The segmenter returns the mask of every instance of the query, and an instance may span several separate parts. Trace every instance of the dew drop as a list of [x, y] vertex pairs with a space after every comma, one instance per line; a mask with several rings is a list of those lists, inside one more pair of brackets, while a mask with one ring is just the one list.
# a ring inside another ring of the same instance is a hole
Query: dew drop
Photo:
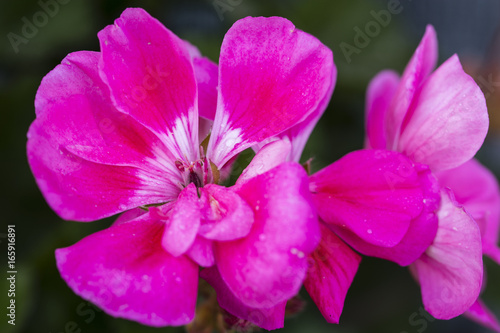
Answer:
[[371, 229], [367, 229], [367, 233], [370, 234], [374, 233], [373, 232]]

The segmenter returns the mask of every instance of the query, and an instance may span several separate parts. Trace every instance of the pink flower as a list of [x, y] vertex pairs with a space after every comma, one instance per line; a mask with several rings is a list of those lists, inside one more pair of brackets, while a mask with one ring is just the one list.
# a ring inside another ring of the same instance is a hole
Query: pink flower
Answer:
[[[474, 80], [464, 72], [456, 55], [452, 56], [433, 72], [437, 57], [437, 41], [434, 29], [428, 25], [425, 35], [401, 77], [391, 71], [382, 71], [370, 83], [367, 94], [367, 132], [366, 145], [370, 148], [396, 150], [408, 156], [413, 162], [427, 166], [436, 175], [447, 173], [452, 169], [465, 167], [481, 146], [488, 129], [488, 117], [484, 96]], [[439, 206], [437, 225], [430, 224], [426, 225], [419, 220], [415, 226], [417, 232], [407, 231], [412, 237], [405, 237], [397, 248], [386, 250], [383, 255], [375, 251], [368, 251], [353, 242], [349, 244], [363, 253], [392, 260], [404, 265], [412, 263], [410, 268], [421, 286], [423, 302], [427, 311], [438, 319], [449, 319], [465, 312], [478, 298], [482, 281], [482, 258], [480, 230], [467, 208], [466, 202], [454, 199], [457, 195], [445, 187], [450, 186], [453, 191], [455, 185], [447, 184], [440, 178], [441, 202]], [[415, 253], [425, 250], [418, 259], [401, 262], [395, 258], [402, 249], [409, 249], [407, 241], [433, 235], [430, 243], [422, 245]], [[484, 214], [486, 206], [478, 207]]]
[[[306, 289], [327, 321], [338, 324], [347, 293], [357, 271], [361, 257], [340, 239], [338, 235], [351, 239], [356, 236], [348, 233], [348, 228], [355, 230], [368, 240], [374, 242], [389, 241], [398, 233], [405, 233], [397, 229], [406, 227], [422, 215], [431, 222], [437, 219], [433, 212], [437, 207], [439, 200], [437, 185], [428, 168], [420, 165], [415, 165], [406, 157], [400, 153], [386, 150], [359, 150], [351, 153], [314, 174], [310, 176], [309, 188], [320, 217], [321, 243], [309, 257], [310, 266], [304, 284]], [[286, 161], [298, 160], [311, 129], [325, 109], [317, 109], [315, 115], [280, 135], [279, 139], [262, 147], [247, 169], [240, 178], [253, 177], [260, 172]], [[412, 243], [419, 243], [418, 239]]]
[[[50, 206], [64, 219], [90, 221], [125, 212], [111, 227], [86, 237], [71, 247], [56, 250], [57, 264], [63, 278], [77, 295], [95, 303], [111, 315], [154, 326], [183, 325], [193, 320], [196, 303], [199, 265], [204, 276], [216, 289], [221, 306], [232, 313], [268, 329], [282, 327], [285, 302], [298, 292], [307, 271], [307, 257], [320, 241], [317, 218], [311, 202], [306, 172], [296, 163], [277, 164], [261, 173], [255, 164], [246, 170], [235, 186], [227, 188], [217, 184], [221, 169], [240, 152], [292, 128], [314, 114], [328, 102], [334, 85], [334, 67], [331, 51], [313, 37], [297, 29], [284, 18], [248, 18], [238, 21], [227, 33], [222, 44], [219, 67], [200, 55], [195, 48], [180, 39], [141, 9], [126, 9], [116, 22], [99, 33], [101, 52], [82, 51], [70, 54], [43, 79], [35, 100], [37, 118], [28, 131], [28, 158], [37, 183]], [[213, 124], [207, 146], [201, 144], [212, 118]], [[272, 314], [262, 320], [261, 313]], [[255, 159], [262, 161], [261, 153]]]

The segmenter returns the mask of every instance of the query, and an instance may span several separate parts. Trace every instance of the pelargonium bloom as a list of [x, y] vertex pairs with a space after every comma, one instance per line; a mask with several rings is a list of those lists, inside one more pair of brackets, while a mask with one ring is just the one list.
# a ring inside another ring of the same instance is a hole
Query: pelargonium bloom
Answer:
[[[125, 212], [111, 227], [84, 238], [73, 246], [56, 251], [57, 264], [63, 278], [75, 293], [101, 307], [109, 314], [154, 326], [186, 324], [194, 318], [199, 266], [208, 267], [202, 270], [216, 289], [226, 310], [270, 330], [282, 326], [286, 301], [297, 293], [306, 274], [307, 258], [319, 242], [317, 218], [311, 203], [306, 172], [298, 163], [283, 163], [260, 173], [249, 167], [234, 187], [217, 185], [221, 170], [240, 152], [288, 130], [309, 117], [329, 99], [334, 85], [334, 67], [331, 51], [315, 38], [297, 29], [284, 18], [246, 18], [236, 22], [226, 35], [222, 44], [218, 68], [141, 9], [126, 9], [115, 23], [99, 32], [100, 52], [75, 51], [43, 79], [35, 99], [36, 119], [29, 129], [27, 148], [29, 162], [36, 180], [49, 205], [65, 220], [90, 221]], [[199, 116], [205, 124], [213, 122], [209, 138], [201, 145]], [[257, 320], [254, 314], [273, 313], [266, 320]]]
[[[438, 219], [433, 212], [439, 202], [439, 195], [436, 182], [428, 168], [412, 163], [410, 159], [397, 152], [385, 150], [359, 150], [348, 154], [337, 161], [310, 176], [309, 185], [314, 204], [319, 214], [321, 237], [320, 244], [308, 258], [310, 264], [304, 284], [306, 289], [327, 321], [338, 324], [347, 293], [359, 266], [361, 257], [339, 238], [337, 229], [349, 226], [363, 232], [368, 239], [380, 237], [379, 230], [389, 223], [407, 225], [422, 216], [431, 221]], [[313, 115], [289, 130], [282, 133], [270, 143], [262, 147], [240, 179], [255, 176], [257, 170], [261, 172], [287, 161], [298, 161], [307, 138], [324, 109], [318, 109]], [[397, 182], [389, 182], [387, 177], [399, 175]], [[389, 229], [384, 236], [389, 240], [392, 235]]]
[[[368, 87], [366, 123], [367, 133], [366, 146], [375, 149], [385, 149], [398, 151], [409, 157], [413, 162], [427, 166], [435, 174], [459, 167], [469, 162], [480, 147], [488, 131], [488, 116], [484, 96], [474, 80], [464, 72], [456, 55], [452, 56], [433, 72], [437, 59], [437, 41], [434, 29], [429, 25], [423, 38], [401, 77], [392, 71], [383, 71], [374, 78]], [[435, 235], [427, 246], [418, 248], [424, 251], [418, 259], [403, 263], [412, 263], [411, 269], [421, 286], [423, 302], [427, 311], [438, 319], [449, 319], [465, 312], [477, 300], [482, 282], [482, 265], [481, 236], [478, 226], [469, 213], [465, 211], [447, 186], [454, 187], [441, 182], [440, 187], [441, 196], [437, 225], [426, 225], [419, 222], [414, 232], [408, 231], [411, 236], [402, 239], [402, 247], [388, 248], [382, 252], [369, 249], [358, 243], [349, 243], [363, 254], [376, 256], [402, 263], [395, 258], [401, 250], [409, 248], [405, 242], [431, 234]]]

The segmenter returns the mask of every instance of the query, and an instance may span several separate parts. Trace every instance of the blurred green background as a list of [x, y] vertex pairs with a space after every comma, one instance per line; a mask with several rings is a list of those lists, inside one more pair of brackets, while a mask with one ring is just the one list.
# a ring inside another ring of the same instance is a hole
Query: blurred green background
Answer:
[[[391, 16], [391, 20], [358, 52], [346, 57], [339, 45], [344, 42], [354, 46], [355, 28], [363, 29], [375, 18], [371, 12], [386, 9], [390, 0], [346, 0], [340, 1], [306, 0], [234, 0], [106, 1], [60, 0], [58, 12], [44, 21], [38, 12], [43, 11], [40, 2], [24, 0], [12, 1], [0, 0], [0, 99], [1, 199], [0, 251], [2, 276], [6, 275], [7, 224], [16, 224], [17, 281], [16, 292], [16, 326], [8, 325], [5, 314], [8, 303], [6, 278], [0, 285], [0, 332], [183, 332], [182, 328], [150, 328], [125, 320], [113, 318], [99, 311], [70, 291], [57, 272], [53, 253], [56, 248], [69, 246], [89, 234], [109, 226], [110, 220], [89, 223], [63, 222], [46, 204], [35, 183], [25, 157], [26, 131], [35, 117], [33, 100], [41, 79], [70, 52], [81, 50], [99, 50], [97, 32], [115, 20], [126, 7], [142, 7], [182, 38], [187, 39], [213, 60], [217, 62], [220, 45], [225, 32], [237, 20], [246, 16], [282, 16], [291, 20], [298, 28], [314, 35], [333, 50], [338, 72], [337, 85], [331, 103], [308, 143], [303, 158], [314, 157], [313, 169], [318, 170], [349, 152], [362, 147], [363, 131], [364, 93], [369, 80], [379, 71], [386, 68], [402, 71], [429, 23], [435, 26], [439, 37], [440, 63], [457, 52], [467, 72], [474, 77], [487, 96], [491, 120], [490, 134], [477, 157], [499, 176], [500, 169], [500, 2], [493, 0], [477, 2], [465, 0], [418, 1], [400, 0], [401, 13]], [[365, 257], [347, 297], [340, 325], [327, 324], [305, 292], [301, 292], [307, 303], [306, 311], [286, 321], [283, 332], [465, 332], [488, 332], [479, 326], [461, 317], [449, 321], [429, 320], [419, 312], [422, 306], [418, 287], [406, 269], [386, 261]], [[485, 258], [488, 275], [488, 281], [483, 298], [496, 315], [500, 316], [500, 268]], [[40, 27], [26, 39], [12, 43], [12, 33], [22, 37], [23, 24], [39, 19]]]

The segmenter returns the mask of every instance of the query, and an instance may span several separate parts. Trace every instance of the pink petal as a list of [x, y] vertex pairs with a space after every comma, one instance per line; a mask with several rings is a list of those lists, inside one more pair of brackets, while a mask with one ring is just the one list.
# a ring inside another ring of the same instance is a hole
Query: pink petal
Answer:
[[[473, 159], [456, 168], [443, 171], [436, 173], [440, 183], [444, 187], [449, 187], [453, 192], [458, 203], [463, 206], [474, 219], [478, 225], [481, 231], [483, 247], [483, 253], [490, 255], [495, 259], [495, 252], [499, 254], [498, 243], [500, 228], [500, 191], [497, 179], [490, 171], [476, 160]], [[497, 262], [500, 265], [500, 256], [496, 256]]]
[[185, 43], [167, 29], [162, 24], [140, 8], [130, 8], [125, 10], [113, 26], [109, 26], [98, 33], [102, 55], [100, 66], [101, 76], [110, 88], [113, 100], [118, 109], [134, 118], [158, 136], [177, 159], [194, 162], [198, 157], [198, 122], [197, 91], [192, 62]]
[[368, 147], [366, 148], [379, 149], [390, 149], [387, 144], [388, 134], [394, 135], [394, 133], [387, 133], [386, 120], [390, 104], [397, 90], [398, 86], [400, 80], [398, 74], [390, 70], [386, 70], [381, 72], [371, 80], [367, 90], [366, 103], [366, 131]]
[[419, 87], [425, 79], [431, 72], [436, 65], [438, 49], [436, 33], [432, 25], [427, 25], [425, 33], [420, 43], [405, 69], [389, 109], [387, 116], [387, 144], [390, 149], [396, 149], [398, 140], [403, 124], [405, 118], [412, 102]]
[[404, 153], [415, 161], [429, 165], [433, 171], [443, 170], [457, 167], [473, 157], [484, 141], [488, 128], [488, 115], [484, 96], [481, 90], [472, 78], [464, 72], [456, 55], [454, 55], [439, 67], [425, 82], [415, 98], [411, 115], [407, 120], [406, 125], [401, 134], [398, 150]]
[[166, 223], [162, 241], [162, 245], [165, 250], [176, 257], [186, 252], [190, 248], [194, 241], [198, 232], [201, 217], [197, 189], [195, 185], [191, 183], [180, 193], [176, 202], [167, 210], [163, 210], [161, 206], [156, 211], [160, 214], [159, 218]]
[[317, 219], [310, 198], [306, 173], [300, 165], [295, 163], [284, 163], [266, 173], [253, 178], [237, 187], [236, 191], [253, 209], [255, 218], [251, 233], [244, 238], [234, 241], [215, 243], [215, 256], [218, 268], [224, 281], [235, 296], [248, 307], [257, 308], [271, 308], [296, 295], [299, 290], [307, 270], [307, 255], [311, 253], [318, 243], [320, 237]]
[[299, 162], [304, 148], [308, 140], [311, 133], [326, 109], [329, 103], [335, 86], [337, 75], [337, 70], [335, 64], [333, 64], [332, 77], [330, 88], [316, 108], [305, 120], [279, 135], [282, 138], [288, 138], [292, 144], [291, 150], [290, 161]]
[[464, 315], [470, 319], [496, 332], [500, 332], [500, 324], [495, 316], [479, 298], [469, 309]]
[[200, 276], [204, 279], [216, 290], [218, 304], [225, 310], [233, 315], [245, 320], [249, 321], [258, 326], [267, 330], [272, 330], [280, 328], [283, 328], [284, 324], [286, 301], [282, 302], [275, 306], [270, 308], [252, 308], [247, 306], [238, 299], [231, 291], [222, 278], [217, 268], [213, 267], [201, 271]]
[[339, 323], [339, 319], [343, 309], [345, 297], [357, 271], [361, 258], [324, 225], [321, 228], [322, 235], [320, 244], [310, 256], [310, 260], [312, 265], [308, 271], [304, 286], [315, 303], [325, 318], [329, 323]]
[[194, 261], [199, 265], [203, 267], [208, 267], [213, 266], [215, 262], [213, 250], [213, 243], [212, 241], [198, 235], [190, 248], [186, 254]]
[[192, 58], [197, 85], [198, 92], [199, 124], [199, 139], [201, 143], [210, 133], [215, 115], [217, 104], [218, 67], [217, 65], [207, 58], [202, 56], [198, 49], [194, 46], [187, 42], [185, 42]]
[[88, 236], [72, 246], [56, 250], [57, 265], [62, 277], [74, 292], [97, 305], [110, 315], [128, 319], [152, 326], [183, 325], [189, 323], [194, 317], [197, 293], [198, 273], [197, 266], [185, 256], [175, 258], [164, 251], [161, 246], [161, 240], [164, 224], [151, 220], [149, 214], [136, 220], [117, 225]]
[[243, 171], [237, 180], [237, 184], [241, 184], [256, 176], [263, 174], [276, 167], [282, 163], [291, 161], [292, 146], [289, 140], [285, 138], [280, 140], [273, 141], [260, 148], [248, 166]]
[[314, 37], [295, 28], [292, 23], [285, 19], [277, 17], [265, 18], [261, 17], [253, 18], [249, 17], [237, 21], [225, 36], [221, 49], [219, 68], [219, 84], [218, 107], [211, 138], [208, 148], [208, 156], [219, 168], [234, 155], [264, 140], [275, 136], [304, 120], [317, 109], [322, 100], [331, 91], [334, 66], [332, 52]]
[[360, 237], [346, 229], [337, 227], [333, 228], [343, 240], [352, 246], [357, 251], [363, 254], [388, 260], [395, 262], [402, 266], [406, 266], [418, 259], [433, 242], [438, 228], [438, 219], [435, 213], [439, 206], [440, 200], [439, 191], [440, 187], [437, 181], [425, 165], [416, 166], [422, 186], [424, 190], [424, 208], [420, 215], [411, 221], [410, 226], [403, 238], [397, 245], [390, 247], [377, 246], [363, 241]]
[[424, 207], [423, 201], [424, 195], [419, 175], [414, 165], [408, 158], [396, 152], [383, 150], [359, 150], [351, 153], [316, 173], [310, 177], [310, 187], [319, 216], [327, 224], [351, 231], [358, 236], [361, 240], [378, 246], [391, 247], [399, 243], [407, 232], [412, 220], [421, 214]]
[[205, 238], [212, 240], [226, 241], [238, 239], [247, 236], [251, 229], [254, 219], [254, 214], [250, 206], [235, 192], [230, 188], [225, 187], [213, 184], [207, 184], [201, 191], [201, 198], [200, 198], [203, 220], [198, 233]]
[[112, 215], [141, 205], [165, 202], [175, 197], [180, 192], [176, 184], [179, 175], [170, 166], [170, 157], [168, 151], [155, 136], [128, 116], [117, 111], [113, 106], [108, 94], [108, 89], [99, 78], [97, 72], [98, 53], [90, 52], [77, 52], [70, 55], [43, 79], [35, 100], [37, 116], [28, 133], [27, 153], [29, 162], [36, 180], [49, 205], [63, 218], [84, 221], [93, 220]]
[[450, 319], [463, 313], [473, 305], [479, 295], [483, 277], [483, 269], [480, 230], [474, 221], [464, 210], [453, 202], [451, 191], [443, 190], [441, 198], [441, 207], [438, 212], [439, 226], [434, 242], [418, 260], [410, 266], [421, 286], [423, 303], [426, 310], [434, 317], [440, 319]]

